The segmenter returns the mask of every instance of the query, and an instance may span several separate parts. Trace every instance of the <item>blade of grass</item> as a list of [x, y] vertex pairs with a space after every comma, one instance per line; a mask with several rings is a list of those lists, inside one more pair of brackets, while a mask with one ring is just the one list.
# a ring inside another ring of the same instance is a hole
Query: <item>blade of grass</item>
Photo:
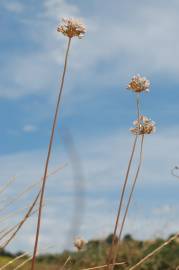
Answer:
[[[37, 195], [29, 208], [27, 212], [24, 216], [23, 218], [18, 225], [16, 230], [15, 231], [7, 241], [4, 245], [3, 247], [5, 248], [15, 237], [16, 235], [19, 231], [28, 218], [30, 217], [33, 210], [39, 198], [40, 194], [41, 191], [39, 191]], [[48, 175], [48, 177], [53, 175], [60, 170], [58, 169], [60, 168], [57, 169]]]

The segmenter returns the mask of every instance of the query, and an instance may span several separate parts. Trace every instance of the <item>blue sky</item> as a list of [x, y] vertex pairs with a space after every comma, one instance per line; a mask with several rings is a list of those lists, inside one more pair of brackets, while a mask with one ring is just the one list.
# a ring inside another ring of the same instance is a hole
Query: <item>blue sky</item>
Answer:
[[[1, 184], [16, 174], [17, 179], [14, 185], [4, 194], [5, 198], [17, 194], [36, 180], [42, 175], [55, 101], [58, 91], [58, 83], [62, 69], [67, 39], [59, 34], [56, 29], [62, 17], [69, 16], [80, 18], [86, 23], [88, 31], [83, 40], [73, 39], [59, 122], [61, 133], [57, 131], [50, 170], [67, 163], [66, 167], [48, 183], [46, 197], [48, 202], [44, 212], [44, 220], [41, 237], [41, 246], [54, 244], [57, 251], [69, 246], [67, 240], [73, 219], [75, 192], [74, 188], [75, 176], [69, 152], [65, 146], [65, 138], [68, 131], [73, 141], [80, 166], [83, 172], [80, 178], [84, 179], [85, 194], [84, 213], [83, 219], [79, 216], [81, 225], [79, 231], [71, 232], [72, 239], [76, 234], [82, 235], [86, 238], [103, 237], [112, 231], [120, 188], [125, 172], [132, 142], [132, 137], [128, 130], [135, 117], [135, 95], [125, 89], [132, 75], [139, 73], [151, 80], [151, 92], [142, 95], [142, 113], [152, 118], [157, 123], [157, 133], [146, 138], [145, 144], [144, 163], [125, 230], [140, 238], [164, 236], [177, 230], [179, 222], [177, 215], [179, 183], [170, 173], [171, 168], [178, 164], [179, 143], [178, 138], [178, 95], [179, 79], [178, 75], [179, 65], [178, 11], [179, 5], [178, 1], [124, 1], [114, 0], [110, 1], [50, 0], [36, 1], [0, 0], [0, 21], [1, 25], [0, 48], [1, 69], [0, 76], [0, 116], [1, 130], [0, 151]], [[32, 218], [9, 248], [13, 250], [32, 250], [33, 244], [35, 218]], [[12, 206], [16, 209], [27, 206], [37, 190], [33, 192]], [[14, 224], [20, 216], [7, 221]], [[8, 208], [6, 214], [13, 210]]]

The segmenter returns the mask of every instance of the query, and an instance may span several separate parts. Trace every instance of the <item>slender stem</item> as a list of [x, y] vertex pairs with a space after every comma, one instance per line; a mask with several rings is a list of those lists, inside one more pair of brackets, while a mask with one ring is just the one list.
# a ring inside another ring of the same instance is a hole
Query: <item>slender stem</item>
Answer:
[[170, 238], [162, 244], [157, 248], [143, 258], [136, 264], [128, 269], [129, 270], [133, 270], [140, 266], [141, 265], [146, 261], [155, 255], [159, 252], [166, 246], [168, 245], [177, 238], [179, 237], [179, 233], [176, 234], [172, 237]]
[[137, 112], [138, 124], [138, 128], [140, 128], [140, 94], [138, 93], [136, 94], [136, 98]]
[[[121, 238], [121, 237], [125, 223], [128, 212], [132, 197], [136, 184], [140, 170], [142, 164], [143, 156], [143, 149], [144, 135], [142, 135], [140, 151], [140, 156], [139, 163], [134, 180], [132, 186], [130, 194], [128, 200], [126, 208], [122, 222], [119, 234], [117, 246], [116, 244], [116, 250], [115, 250], [113, 259], [112, 264], [114, 264], [115, 263], [118, 251], [119, 245]], [[113, 267], [112, 268], [113, 270]]]
[[59, 96], [58, 96], [56, 108], [53, 122], [50, 139], [48, 150], [47, 157], [45, 165], [44, 176], [43, 175], [42, 186], [40, 196], [39, 210], [38, 217], [37, 228], [36, 233], [36, 237], [34, 247], [33, 257], [32, 259], [31, 270], [34, 270], [35, 268], [35, 263], [38, 246], [39, 235], [40, 231], [41, 222], [42, 210], [43, 201], [45, 188], [47, 175], [48, 171], [48, 167], [51, 154], [52, 147], [56, 125], [58, 118], [60, 103], [63, 89], [66, 71], [69, 52], [71, 42], [71, 38], [69, 38], [65, 58], [64, 68], [62, 77], [61, 82]]
[[[115, 261], [114, 257], [117, 255], [113, 256], [113, 250], [115, 246], [115, 241], [117, 229], [118, 227], [119, 219], [121, 212], [122, 208], [122, 204], [128, 179], [129, 174], [132, 161], [135, 150], [137, 140], [138, 136], [138, 135], [136, 135], [133, 148], [131, 155], [131, 157], [128, 165], [128, 169], [126, 175], [126, 177], [124, 183], [120, 200], [119, 207], [116, 219], [115, 227], [113, 235], [112, 244], [108, 258], [108, 270], [110, 270], [111, 268], [109, 265], [110, 261], [112, 256], [113, 262]], [[137, 92], [136, 97], [137, 112], [138, 124], [138, 134], [140, 133], [140, 94], [138, 93]], [[118, 248], [118, 244], [119, 238], [117, 242], [117, 246]], [[112, 264], [112, 270], [114, 267]], [[143, 142], [142, 143], [143, 145]], [[126, 214], [127, 216], [127, 213]]]
[[[3, 248], [7, 246], [7, 245], [10, 241], [10, 238], [12, 241], [12, 236], [13, 234], [13, 239], [15, 237], [14, 233], [17, 232], [17, 229], [21, 223], [21, 220], [20, 222], [13, 226], [12, 226], [6, 230], [2, 236], [0, 237], [0, 241], [4, 239], [5, 237], [11, 233], [12, 233], [12, 235], [11, 235], [9, 239], [7, 239], [4, 243], [0, 245], [0, 248]], [[30, 213], [29, 217], [30, 217], [35, 214], [38, 210], [38, 209]]]
[[[112, 244], [109, 252], [108, 259], [108, 266], [109, 266], [115, 244], [116, 235], [119, 221], [120, 216], [122, 208], [123, 201], [126, 188], [126, 187], [128, 180], [130, 170], [136, 146], [137, 141], [137, 137], [136, 135], [134, 141], [130, 158], [128, 165], [126, 174], [120, 197], [120, 200], [117, 214], [115, 224], [113, 235]], [[107, 268], [110, 269], [110, 267]]]

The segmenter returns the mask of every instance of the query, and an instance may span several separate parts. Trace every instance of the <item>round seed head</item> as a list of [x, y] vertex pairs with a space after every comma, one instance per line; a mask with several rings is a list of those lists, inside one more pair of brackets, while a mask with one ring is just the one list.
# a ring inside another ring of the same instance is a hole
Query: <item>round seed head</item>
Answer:
[[133, 76], [133, 77], [129, 83], [127, 89], [131, 90], [137, 93], [139, 93], [145, 91], [147, 91], [145, 92], [149, 91], [150, 83], [151, 82], [144, 77], [139, 76], [141, 75], [135, 75], [137, 76]]
[[62, 23], [57, 29], [57, 31], [62, 33], [64, 35], [70, 38], [75, 37], [81, 38], [85, 35], [86, 31], [86, 27], [85, 26], [80, 20], [72, 18], [64, 18], [62, 19]]

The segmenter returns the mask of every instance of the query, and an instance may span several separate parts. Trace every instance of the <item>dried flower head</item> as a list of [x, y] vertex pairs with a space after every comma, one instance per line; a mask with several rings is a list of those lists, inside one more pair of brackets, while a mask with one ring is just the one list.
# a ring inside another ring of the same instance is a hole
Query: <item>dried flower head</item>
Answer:
[[72, 18], [63, 18], [62, 21], [63, 22], [57, 29], [58, 32], [60, 32], [66, 36], [68, 36], [70, 38], [77, 36], [78, 38], [82, 38], [86, 32], [86, 28], [82, 22], [80, 20]]
[[74, 242], [74, 246], [79, 250], [83, 249], [84, 245], [85, 247], [86, 241], [85, 240], [79, 237], [77, 238], [76, 238]]
[[139, 76], [141, 75], [135, 75], [137, 76], [133, 76], [130, 83], [129, 83], [127, 88], [135, 92], [139, 93], [145, 91], [149, 91], [150, 83], [151, 82], [144, 77]]
[[150, 119], [145, 116], [141, 115], [140, 119], [133, 122], [133, 124], [135, 127], [130, 129], [131, 132], [135, 135], [141, 135], [154, 133], [156, 130], [155, 122], [154, 122]]

